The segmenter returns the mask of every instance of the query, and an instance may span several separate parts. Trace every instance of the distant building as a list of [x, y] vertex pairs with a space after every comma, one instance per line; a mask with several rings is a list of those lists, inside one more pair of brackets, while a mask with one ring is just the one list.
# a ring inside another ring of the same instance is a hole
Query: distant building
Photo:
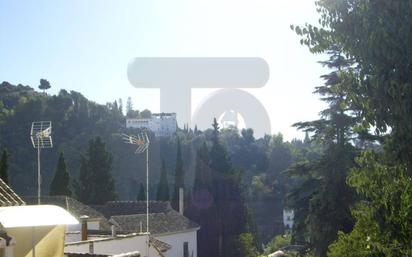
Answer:
[[294, 211], [292, 210], [283, 210], [283, 222], [285, 229], [289, 230], [293, 228], [294, 220]]
[[165, 137], [172, 136], [176, 132], [177, 128], [176, 113], [160, 113], [156, 114], [152, 114], [150, 118], [126, 118], [126, 128], [134, 128], [147, 129], [153, 132], [156, 137]]

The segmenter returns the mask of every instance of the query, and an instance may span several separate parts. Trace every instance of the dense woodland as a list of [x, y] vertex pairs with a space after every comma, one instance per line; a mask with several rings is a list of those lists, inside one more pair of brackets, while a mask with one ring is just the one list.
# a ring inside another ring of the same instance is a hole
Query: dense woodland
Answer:
[[[321, 55], [326, 59], [319, 63], [330, 71], [322, 76], [324, 84], [316, 86], [314, 91], [328, 107], [320, 113], [318, 120], [297, 122], [294, 126], [307, 133], [304, 140], [284, 141], [281, 134], [254, 138], [252, 130], [222, 129], [216, 121], [211, 121], [211, 128], [205, 131], [180, 129], [173, 138], [156, 138], [151, 135], [150, 161], [151, 167], [150, 199], [171, 200], [176, 207], [176, 192], [178, 187], [185, 187], [186, 214], [202, 226], [199, 236], [199, 256], [256, 256], [262, 252], [266, 254], [284, 246], [293, 245], [291, 254], [322, 257], [353, 256], [357, 257], [412, 256], [412, 86], [412, 3], [404, 0], [352, 1], [320, 0], [316, 2], [319, 14], [319, 25], [291, 26], [311, 52]], [[134, 154], [134, 149], [122, 142], [120, 133], [139, 133], [125, 128], [125, 116], [149, 116], [150, 112], [133, 110], [131, 100], [122, 108], [122, 101], [101, 105], [92, 102], [77, 92], [63, 90], [53, 97], [45, 92], [50, 85], [43, 79], [38, 87], [44, 91], [39, 93], [30, 87], [3, 82], [0, 86], [0, 146], [3, 151], [0, 168], [0, 175], [22, 195], [34, 195], [36, 187], [36, 154], [29, 141], [30, 124], [34, 120], [53, 120], [54, 149], [43, 151], [44, 190], [53, 194], [69, 194], [87, 203], [98, 203], [113, 199], [144, 199], [144, 156]], [[284, 208], [295, 210], [295, 223], [292, 231], [285, 231], [281, 219]], [[68, 187], [58, 188], [55, 184], [64, 184]], [[94, 194], [98, 190], [104, 190], [104, 194]]]
[[[32, 120], [50, 120], [54, 123], [52, 133], [54, 145], [53, 149], [42, 149], [41, 158], [43, 182], [42, 189], [45, 193], [70, 195], [88, 204], [98, 204], [108, 200], [128, 200], [145, 199], [145, 154], [135, 154], [134, 146], [123, 143], [121, 133], [135, 134], [141, 131], [125, 128], [125, 117], [144, 117], [151, 116], [149, 110], [141, 111], [134, 110], [130, 98], [123, 108], [121, 100], [104, 105], [100, 105], [87, 99], [78, 92], [62, 90], [58, 95], [48, 95], [44, 90], [40, 92], [31, 87], [3, 82], [0, 86], [0, 111], [1, 115], [0, 148], [7, 151], [8, 175], [10, 184], [20, 195], [37, 195], [37, 152], [31, 145], [29, 132]], [[235, 128], [222, 129], [215, 121], [211, 121], [211, 128], [205, 131], [180, 128], [175, 136], [157, 138], [150, 134], [150, 200], [170, 200], [177, 209], [177, 187], [184, 187], [186, 199], [185, 204], [187, 214], [206, 228], [202, 221], [213, 215], [203, 209], [210, 205], [225, 205], [227, 201], [243, 204], [233, 207], [232, 213], [213, 214], [225, 216], [232, 215], [238, 217], [238, 221], [245, 224], [244, 230], [235, 233], [252, 232], [252, 237], [244, 236], [245, 240], [253, 240], [253, 245], [259, 249], [277, 234], [282, 234], [284, 230], [282, 222], [283, 199], [293, 180], [286, 177], [283, 173], [291, 163], [317, 157], [321, 148], [312, 147], [308, 137], [304, 142], [297, 140], [285, 142], [281, 134], [267, 135], [263, 138], [256, 139], [251, 128], [239, 131]], [[213, 171], [219, 171], [218, 180]], [[226, 193], [230, 195], [225, 199], [221, 199]], [[240, 228], [239, 223], [230, 226]], [[229, 192], [221, 191], [230, 188]], [[244, 213], [242, 221], [240, 213]]]

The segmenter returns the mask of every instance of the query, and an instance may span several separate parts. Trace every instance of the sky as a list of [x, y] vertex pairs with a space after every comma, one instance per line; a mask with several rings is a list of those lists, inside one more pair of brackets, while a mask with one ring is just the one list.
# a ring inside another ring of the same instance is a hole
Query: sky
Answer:
[[[122, 98], [124, 103], [130, 95], [136, 110], [150, 109], [154, 112], [159, 111], [159, 89], [134, 88], [129, 82], [127, 76], [127, 65], [134, 57], [260, 57], [266, 60], [270, 69], [270, 79], [264, 88], [244, 89], [258, 99], [269, 113], [272, 133], [281, 132], [287, 140], [304, 137], [290, 125], [296, 122], [316, 119], [319, 112], [324, 106], [312, 92], [315, 86], [321, 85], [322, 81], [319, 77], [327, 71], [317, 63], [325, 57], [311, 54], [305, 46], [300, 45], [299, 38], [290, 28], [290, 24], [301, 25], [307, 23], [317, 24], [318, 16], [315, 9], [314, 0], [175, 0], [171, 1], [159, 0], [73, 0], [69, 1], [57, 0], [30, 0], [26, 1], [0, 0], [0, 81], [7, 81], [13, 84], [29, 85], [37, 88], [40, 78], [47, 78], [53, 87], [48, 92], [55, 95], [62, 89], [79, 91], [89, 99], [102, 104]], [[220, 89], [192, 89], [192, 111], [213, 92]]]

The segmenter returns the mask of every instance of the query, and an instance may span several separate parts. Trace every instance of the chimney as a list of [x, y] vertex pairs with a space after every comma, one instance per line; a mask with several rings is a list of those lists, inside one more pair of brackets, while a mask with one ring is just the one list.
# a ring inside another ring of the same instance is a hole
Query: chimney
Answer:
[[84, 241], [88, 240], [88, 229], [87, 222], [89, 218], [88, 216], [84, 215], [82, 216], [80, 216], [81, 224], [81, 241]]
[[117, 233], [116, 234], [116, 229], [115, 224], [114, 226], [112, 223], [111, 228], [112, 237], [116, 237]]
[[184, 211], [184, 190], [181, 186], [179, 189], [179, 213], [183, 215]]

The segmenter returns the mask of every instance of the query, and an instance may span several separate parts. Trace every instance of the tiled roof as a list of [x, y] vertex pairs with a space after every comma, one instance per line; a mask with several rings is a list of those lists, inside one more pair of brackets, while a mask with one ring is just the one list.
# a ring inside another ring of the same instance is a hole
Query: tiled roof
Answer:
[[25, 205], [25, 202], [8, 186], [1, 178], [0, 181], [0, 205], [1, 207], [8, 206], [12, 206]]
[[161, 253], [163, 253], [167, 251], [172, 248], [172, 246], [155, 238], [151, 236], [150, 235], [149, 243]]
[[[41, 203], [44, 204], [56, 205], [61, 207], [65, 209], [75, 217], [79, 220], [81, 216], [86, 215], [88, 216], [90, 220], [99, 220], [101, 225], [105, 229], [110, 229], [110, 225], [108, 221], [104, 216], [104, 215], [92, 208], [70, 197], [64, 196], [41, 196]], [[37, 204], [37, 197], [33, 197], [25, 197], [24, 198], [28, 204]]]
[[[105, 216], [94, 209], [70, 197], [64, 196], [41, 196], [41, 203], [44, 204], [56, 205], [61, 207], [65, 209], [78, 219], [80, 216], [87, 215], [91, 219], [101, 219]], [[28, 196], [30, 197], [24, 197], [24, 198], [28, 204], [37, 204], [37, 197]]]
[[[120, 215], [142, 214], [146, 214], [146, 201], [110, 201], [104, 205], [96, 206], [92, 206], [97, 210], [103, 214], [104, 214], [106, 218], [110, 218], [111, 216]], [[170, 202], [155, 201], [149, 201], [149, 213], [160, 213], [172, 210]]]
[[[156, 213], [149, 213], [149, 227], [150, 233], [156, 235], [168, 233], [173, 233], [200, 228], [199, 225], [193, 222], [184, 216], [177, 212], [172, 209], [166, 212]], [[112, 216], [110, 220], [114, 224], [118, 225], [118, 229], [122, 232], [130, 233], [137, 232], [142, 232], [146, 231], [146, 214], [134, 214], [132, 215], [122, 215]]]

